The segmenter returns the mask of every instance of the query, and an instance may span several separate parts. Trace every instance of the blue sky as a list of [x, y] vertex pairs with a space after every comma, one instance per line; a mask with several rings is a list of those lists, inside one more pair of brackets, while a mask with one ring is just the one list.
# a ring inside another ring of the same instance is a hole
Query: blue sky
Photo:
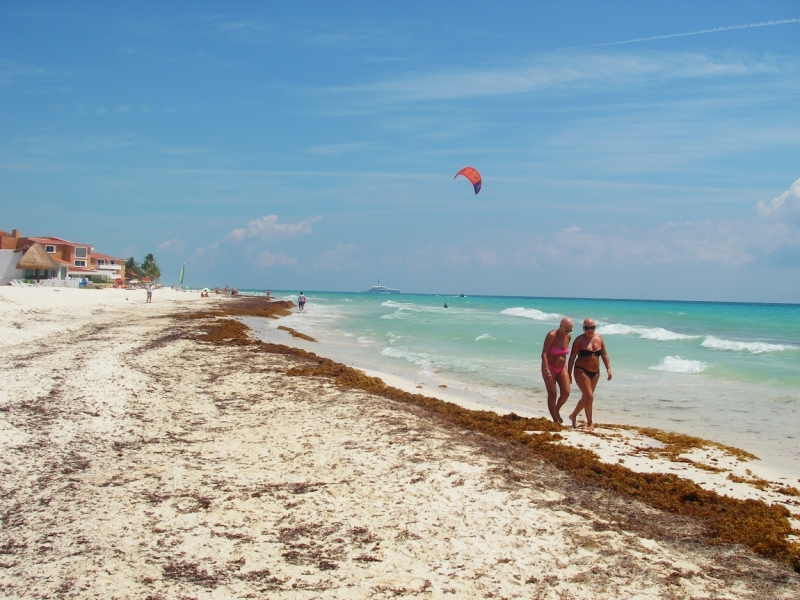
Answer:
[[[513, 295], [800, 302], [800, 70], [800, 2], [642, 2], [372, 3], [46, 3], [5, 1], [0, 9], [0, 229], [19, 228], [25, 235], [52, 235], [93, 244], [98, 251], [124, 257], [155, 253], [167, 284], [175, 283], [184, 261], [189, 284], [281, 289], [359, 290], [380, 281], [407, 291]], [[456, 171], [467, 164], [481, 171], [484, 186], [478, 197]]]

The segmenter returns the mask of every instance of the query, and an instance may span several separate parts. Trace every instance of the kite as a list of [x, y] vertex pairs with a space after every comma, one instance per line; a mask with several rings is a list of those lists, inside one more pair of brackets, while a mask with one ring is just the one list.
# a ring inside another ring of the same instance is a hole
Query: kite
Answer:
[[461, 175], [468, 179], [473, 185], [476, 195], [480, 192], [482, 184], [482, 180], [480, 175], [477, 170], [471, 167], [464, 167], [455, 174], [454, 179], [459, 175]]

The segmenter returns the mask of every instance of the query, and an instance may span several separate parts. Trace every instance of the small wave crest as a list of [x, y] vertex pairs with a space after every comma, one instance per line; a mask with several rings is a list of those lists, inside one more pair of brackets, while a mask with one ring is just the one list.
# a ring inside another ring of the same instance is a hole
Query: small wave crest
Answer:
[[413, 364], [423, 367], [428, 366], [431, 362], [429, 355], [422, 353], [414, 353], [392, 347], [385, 347], [380, 354], [384, 356], [396, 358], [402, 358]]
[[670, 341], [696, 339], [702, 336], [696, 336], [677, 333], [663, 328], [651, 328], [640, 326], [632, 326], [619, 323], [601, 325], [596, 331], [599, 335], [639, 335], [640, 338], [661, 341]]
[[701, 344], [703, 347], [720, 350], [739, 351], [748, 351], [755, 354], [793, 350], [800, 349], [796, 346], [781, 344], [773, 344], [762, 342], [743, 342], [720, 339], [713, 336], [707, 336]]
[[551, 321], [559, 319], [563, 316], [556, 313], [548, 313], [534, 309], [528, 309], [521, 307], [515, 307], [502, 310], [500, 314], [522, 317], [542, 321]]
[[664, 371], [685, 374], [696, 374], [703, 371], [708, 367], [707, 363], [701, 361], [685, 359], [678, 356], [666, 356], [656, 365], [649, 367], [651, 370]]
[[475, 338], [475, 341], [478, 341], [486, 339], [493, 340], [497, 338], [494, 338], [494, 337], [487, 333], [488, 334], [483, 334]]

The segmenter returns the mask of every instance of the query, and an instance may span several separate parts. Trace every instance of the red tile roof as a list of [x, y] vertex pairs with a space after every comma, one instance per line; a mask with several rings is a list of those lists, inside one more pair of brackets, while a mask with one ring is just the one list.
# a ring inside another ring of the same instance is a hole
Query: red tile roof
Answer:
[[123, 264], [125, 263], [125, 259], [123, 259], [95, 252], [92, 252], [92, 258], [101, 259], [113, 260], [118, 261]]
[[48, 237], [34, 237], [28, 236], [27, 239], [44, 244], [51, 244], [49, 245], [57, 244], [73, 246], [79, 246], [92, 247], [88, 244], [84, 244], [71, 242], [63, 239], [50, 236]]

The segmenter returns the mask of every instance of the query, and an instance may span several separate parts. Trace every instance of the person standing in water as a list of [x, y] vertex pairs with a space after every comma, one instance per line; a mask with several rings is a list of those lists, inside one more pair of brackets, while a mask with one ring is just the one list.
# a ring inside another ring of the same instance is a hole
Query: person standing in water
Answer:
[[[571, 320], [565, 317], [561, 321], [559, 328], [551, 331], [546, 335], [541, 356], [541, 371], [547, 391], [547, 402], [549, 411], [554, 422], [559, 423], [564, 422], [559, 413], [560, 409], [567, 401], [570, 393], [570, 378], [565, 369], [573, 325]], [[557, 385], [560, 390], [560, 394], [557, 399]]]
[[568, 372], [572, 378], [574, 369], [574, 379], [582, 393], [581, 399], [569, 417], [573, 428], [576, 428], [576, 420], [581, 410], [585, 411], [587, 422], [586, 430], [590, 432], [594, 430], [592, 411], [594, 392], [599, 380], [600, 366], [600, 357], [603, 361], [609, 382], [612, 378], [612, 373], [608, 356], [604, 343], [603, 338], [595, 333], [596, 327], [594, 320], [586, 318], [583, 323], [583, 334], [577, 337], [573, 345], [569, 361]]
[[299, 310], [302, 311], [304, 310], [304, 307], [306, 303], [306, 298], [302, 290], [298, 298]]

